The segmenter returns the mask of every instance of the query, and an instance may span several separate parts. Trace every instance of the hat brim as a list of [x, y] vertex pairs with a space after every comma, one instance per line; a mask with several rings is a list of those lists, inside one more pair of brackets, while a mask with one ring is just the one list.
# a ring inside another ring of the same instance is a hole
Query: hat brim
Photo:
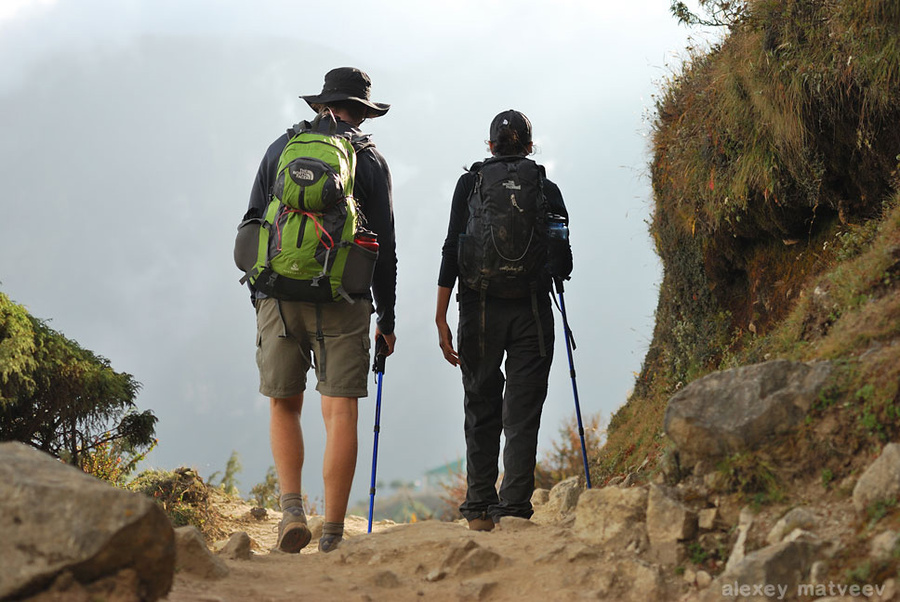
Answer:
[[358, 102], [368, 108], [368, 117], [372, 118], [382, 116], [387, 113], [390, 108], [390, 104], [372, 102], [366, 99], [361, 98], [338, 93], [326, 94], [299, 96], [304, 100], [313, 108], [314, 105], [346, 100], [350, 100]]

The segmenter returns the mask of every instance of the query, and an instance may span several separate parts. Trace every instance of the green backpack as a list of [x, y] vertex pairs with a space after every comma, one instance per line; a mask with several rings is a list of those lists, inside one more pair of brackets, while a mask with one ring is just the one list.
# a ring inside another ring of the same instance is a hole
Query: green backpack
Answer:
[[377, 251], [376, 235], [361, 228], [361, 217], [353, 196], [356, 160], [356, 151], [349, 137], [336, 134], [336, 121], [328, 111], [319, 115], [312, 123], [301, 122], [288, 131], [290, 138], [279, 159], [271, 199], [262, 218], [248, 219], [239, 226], [235, 250], [235, 261], [245, 274], [241, 281], [274, 298], [293, 301], [328, 302], [344, 299], [353, 303], [351, 295], [366, 293], [371, 285]]

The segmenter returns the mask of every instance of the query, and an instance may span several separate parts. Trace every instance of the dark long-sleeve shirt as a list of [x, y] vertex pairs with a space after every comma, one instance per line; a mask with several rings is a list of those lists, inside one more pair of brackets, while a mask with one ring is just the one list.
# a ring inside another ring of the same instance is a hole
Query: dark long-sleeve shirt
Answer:
[[[392, 198], [392, 183], [389, 168], [382, 154], [372, 145], [366, 145], [357, 155], [356, 176], [354, 184], [354, 196], [365, 219], [365, 226], [378, 235], [379, 253], [375, 268], [372, 290], [376, 314], [376, 322], [382, 334], [393, 334], [395, 322], [397, 263]], [[279, 158], [289, 139], [287, 132], [269, 146], [261, 162], [251, 190], [248, 210], [244, 219], [263, 216], [270, 200], [270, 194], [277, 175], [276, 171]], [[362, 140], [367, 139], [360, 131], [343, 122], [338, 122], [338, 133], [349, 134]], [[253, 298], [260, 298], [266, 295], [251, 288]]]
[[[476, 175], [470, 170], [461, 175], [457, 183], [452, 199], [448, 231], [442, 249], [442, 261], [438, 279], [438, 285], [452, 289], [459, 275], [457, 254], [459, 235], [465, 232], [469, 216], [468, 199], [474, 187], [476, 180]], [[550, 212], [563, 216], [568, 224], [568, 213], [558, 186], [544, 177], [543, 184], [544, 195], [548, 203]]]

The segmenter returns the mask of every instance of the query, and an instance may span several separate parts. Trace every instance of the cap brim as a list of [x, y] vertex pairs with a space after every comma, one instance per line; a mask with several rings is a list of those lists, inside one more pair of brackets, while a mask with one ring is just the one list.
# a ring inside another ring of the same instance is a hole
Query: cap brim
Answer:
[[368, 108], [368, 117], [372, 118], [382, 116], [387, 113], [391, 105], [383, 103], [378, 103], [357, 97], [348, 96], [340, 94], [321, 94], [317, 95], [307, 95], [298, 97], [304, 100], [312, 107], [317, 104], [328, 104], [326, 103], [346, 100], [350, 100], [358, 102]]

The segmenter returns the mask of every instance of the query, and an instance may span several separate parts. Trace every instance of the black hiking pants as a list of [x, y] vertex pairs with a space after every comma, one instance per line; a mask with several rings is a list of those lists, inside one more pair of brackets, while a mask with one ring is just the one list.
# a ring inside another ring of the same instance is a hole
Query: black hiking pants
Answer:
[[[546, 395], [554, 341], [552, 306], [548, 293], [540, 293], [534, 303], [532, 299], [502, 299], [486, 297], [483, 304], [478, 293], [461, 285], [459, 299], [460, 313], [458, 333], [458, 346], [465, 397], [465, 433], [467, 452], [467, 495], [459, 511], [468, 520], [485, 516], [498, 520], [503, 516], [531, 517], [538, 435], [542, 410]], [[505, 438], [503, 454], [503, 478], [498, 493], [496, 489], [501, 432]], [[544, 356], [539, 345], [539, 331], [544, 339]]]

